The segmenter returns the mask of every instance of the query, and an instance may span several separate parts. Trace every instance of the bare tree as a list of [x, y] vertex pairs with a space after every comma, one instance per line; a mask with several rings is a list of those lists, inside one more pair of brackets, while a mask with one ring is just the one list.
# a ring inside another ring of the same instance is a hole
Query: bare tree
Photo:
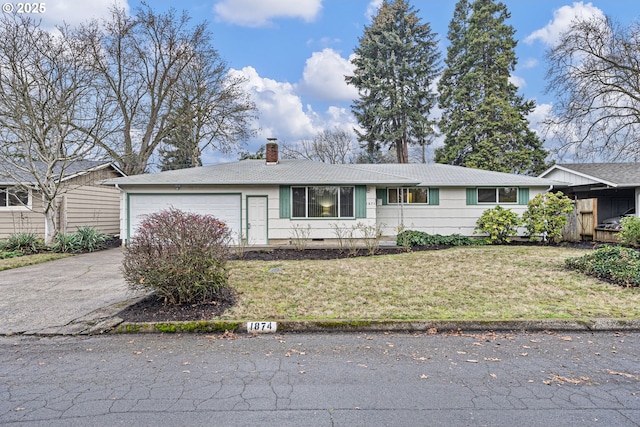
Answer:
[[62, 179], [75, 162], [86, 159], [93, 154], [95, 138], [89, 135], [100, 135], [105, 114], [104, 101], [100, 92], [92, 85], [94, 77], [87, 66], [85, 54], [88, 48], [77, 40], [66, 37], [66, 28], [60, 28], [56, 35], [40, 29], [38, 22], [23, 15], [4, 14], [0, 20], [0, 141], [1, 173], [7, 182], [15, 182], [14, 195], [30, 190], [34, 196], [40, 194], [42, 205], [32, 204], [31, 208], [44, 214], [45, 220], [45, 242], [50, 243], [58, 230], [59, 196], [64, 186]]
[[556, 93], [557, 99], [554, 105], [555, 116], [547, 121], [547, 130], [555, 133], [560, 142], [557, 153], [569, 153], [577, 159], [592, 159], [618, 161], [640, 159], [640, 25], [637, 21], [625, 29], [604, 18], [593, 18], [573, 22], [569, 30], [563, 34], [557, 46], [547, 52], [548, 68], [547, 76], [548, 80], [547, 92]]
[[311, 140], [303, 140], [295, 146], [287, 144], [283, 144], [281, 148], [282, 154], [284, 158], [300, 158], [317, 161], [325, 163], [337, 164], [352, 163], [354, 160], [353, 142], [351, 136], [347, 131], [337, 128], [333, 130], [325, 130], [318, 134]]
[[[156, 13], [144, 2], [132, 17], [116, 6], [112, 7], [110, 19], [82, 25], [78, 33], [91, 47], [90, 52], [93, 68], [100, 77], [95, 82], [106, 95], [112, 118], [109, 125], [112, 130], [110, 137], [97, 140], [110, 158], [114, 159], [126, 174], [145, 173], [148, 164], [161, 142], [171, 135], [172, 130], [185, 123], [193, 124], [194, 137], [219, 149], [231, 148], [249, 133], [248, 124], [256, 108], [240, 90], [241, 79], [228, 77], [226, 67], [211, 44], [211, 37], [204, 23], [193, 25], [185, 12], [179, 15], [172, 9], [165, 13]], [[185, 85], [191, 85], [188, 91], [184, 93]], [[189, 102], [185, 105], [185, 96]]]
[[[251, 126], [251, 120], [255, 118], [255, 106], [243, 88], [245, 79], [238, 75], [232, 75], [227, 72], [226, 64], [220, 59], [214, 50], [196, 52], [190, 63], [184, 70], [177, 83], [176, 92], [178, 97], [177, 104], [169, 116], [169, 125], [172, 129], [167, 137], [162, 141], [164, 154], [162, 169], [168, 169], [201, 166], [202, 151], [208, 148], [227, 154], [255, 133]], [[172, 161], [174, 164], [165, 164]]]

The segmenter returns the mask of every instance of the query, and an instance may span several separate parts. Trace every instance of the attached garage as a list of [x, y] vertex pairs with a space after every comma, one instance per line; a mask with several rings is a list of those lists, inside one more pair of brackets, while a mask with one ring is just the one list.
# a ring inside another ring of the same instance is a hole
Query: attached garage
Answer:
[[187, 212], [210, 215], [225, 223], [230, 230], [234, 240], [241, 234], [241, 194], [237, 193], [231, 194], [171, 193], [153, 194], [127, 193], [127, 220], [128, 226], [127, 235], [133, 237], [145, 215], [161, 211], [172, 207]]

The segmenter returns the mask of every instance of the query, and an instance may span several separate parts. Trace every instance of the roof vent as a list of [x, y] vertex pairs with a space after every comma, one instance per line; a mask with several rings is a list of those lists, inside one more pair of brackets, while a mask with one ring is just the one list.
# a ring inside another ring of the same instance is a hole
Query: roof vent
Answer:
[[266, 145], [266, 164], [269, 165], [278, 163], [278, 146], [276, 142], [278, 138], [267, 138], [269, 142]]

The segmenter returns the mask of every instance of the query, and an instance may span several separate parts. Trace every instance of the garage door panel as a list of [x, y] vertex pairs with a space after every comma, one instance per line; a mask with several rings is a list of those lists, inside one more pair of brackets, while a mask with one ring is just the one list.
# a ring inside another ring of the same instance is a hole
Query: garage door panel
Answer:
[[140, 223], [146, 215], [168, 209], [172, 207], [186, 212], [210, 215], [225, 223], [234, 237], [240, 235], [241, 227], [241, 196], [237, 194], [164, 194], [160, 195], [152, 194], [129, 194], [129, 203], [130, 233], [134, 237]]

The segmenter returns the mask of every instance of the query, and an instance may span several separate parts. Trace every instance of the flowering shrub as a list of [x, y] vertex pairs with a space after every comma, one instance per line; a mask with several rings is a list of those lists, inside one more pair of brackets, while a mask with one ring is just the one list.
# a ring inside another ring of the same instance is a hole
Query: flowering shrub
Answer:
[[228, 275], [226, 264], [229, 257], [228, 243], [231, 233], [224, 223], [211, 216], [184, 212], [173, 208], [147, 215], [140, 225], [135, 236], [125, 250], [122, 270], [126, 281], [131, 289], [136, 290], [154, 291], [168, 303], [173, 304], [209, 302], [233, 297], [233, 292], [228, 285]]

